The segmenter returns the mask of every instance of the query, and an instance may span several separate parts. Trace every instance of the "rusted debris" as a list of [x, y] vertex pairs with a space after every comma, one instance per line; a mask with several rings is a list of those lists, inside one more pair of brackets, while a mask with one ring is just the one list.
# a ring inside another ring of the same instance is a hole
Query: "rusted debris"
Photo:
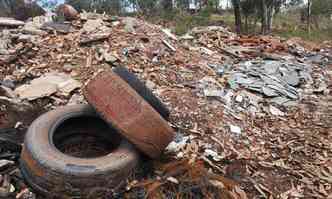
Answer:
[[[208, 172], [204, 165], [203, 161], [190, 162], [189, 160], [181, 160], [162, 165], [157, 165], [157, 167], [160, 171], [160, 178], [155, 180], [146, 180], [133, 184], [129, 188], [134, 191], [143, 188], [147, 193], [147, 198], [167, 198], [173, 195], [179, 198], [203, 197], [208, 195], [213, 198], [237, 198], [246, 199], [247, 197], [245, 193], [236, 182], [230, 179], [217, 175]], [[134, 195], [126, 194], [129, 197], [134, 197]]]
[[[101, 115], [110, 123], [114, 125], [118, 129], [120, 133], [133, 143], [143, 152], [148, 156], [152, 158], [157, 158], [163, 151], [166, 146], [172, 141], [174, 134], [172, 129], [162, 117], [137, 93], [123, 80], [116, 74], [110, 71], [106, 71], [98, 74], [84, 87], [84, 95], [89, 103], [96, 108]], [[105, 93], [109, 93], [106, 96]]]
[[66, 18], [64, 19], [69, 21], [77, 19], [79, 16], [79, 14], [77, 10], [70, 5], [66, 4], [62, 4], [60, 5], [56, 8], [56, 12], [57, 16], [64, 16], [62, 17]]

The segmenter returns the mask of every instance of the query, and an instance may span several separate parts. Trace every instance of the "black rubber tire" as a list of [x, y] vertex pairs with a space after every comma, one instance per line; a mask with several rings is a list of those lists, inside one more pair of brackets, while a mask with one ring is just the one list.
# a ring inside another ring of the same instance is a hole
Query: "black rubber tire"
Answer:
[[142, 97], [166, 120], [170, 119], [169, 118], [170, 112], [168, 108], [156, 97], [150, 89], [146, 87], [144, 83], [143, 83], [132, 73], [128, 71], [125, 67], [120, 66], [113, 69], [113, 71], [118, 75], [125, 81]]
[[[137, 165], [139, 158], [139, 154], [133, 146], [124, 139], [120, 139], [116, 148], [110, 153], [104, 156], [91, 158], [80, 158], [71, 156], [61, 152], [53, 143], [54, 133], [59, 126], [69, 119], [83, 117], [98, 117], [93, 108], [88, 105], [76, 105], [63, 107], [57, 109], [46, 113], [33, 122], [26, 135], [20, 161], [20, 167], [25, 180], [35, 191], [49, 198], [61, 198], [65, 196], [74, 197], [88, 198], [92, 191], [100, 188], [112, 190], [124, 183], [131, 174]], [[94, 126], [85, 121], [86, 124], [77, 124], [77, 125]], [[108, 136], [114, 137], [111, 131]], [[100, 128], [95, 131], [99, 132]]]

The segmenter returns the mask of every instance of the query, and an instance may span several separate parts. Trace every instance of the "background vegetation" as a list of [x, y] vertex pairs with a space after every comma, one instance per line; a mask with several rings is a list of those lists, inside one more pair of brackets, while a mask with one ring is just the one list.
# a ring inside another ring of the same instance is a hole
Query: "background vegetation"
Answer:
[[[195, 26], [206, 25], [228, 25], [236, 31], [242, 34], [274, 34], [286, 37], [300, 37], [309, 40], [317, 41], [328, 40], [332, 40], [332, 0], [64, 0], [69, 4], [73, 5], [77, 10], [95, 11], [101, 13], [106, 13], [116, 15], [137, 15], [145, 17], [148, 20], [165, 25], [169, 25], [178, 34], [184, 34], [191, 28]], [[57, 0], [47, 1], [43, 2], [51, 4]]]

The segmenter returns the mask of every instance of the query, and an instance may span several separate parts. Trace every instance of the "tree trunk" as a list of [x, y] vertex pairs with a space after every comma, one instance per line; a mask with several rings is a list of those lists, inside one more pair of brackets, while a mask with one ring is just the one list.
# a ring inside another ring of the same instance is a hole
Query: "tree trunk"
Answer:
[[312, 0], [308, 0], [307, 15], [307, 30], [310, 35], [311, 29], [311, 14]]
[[275, 13], [274, 5], [273, 4], [268, 7], [267, 18], [267, 22], [266, 26], [267, 24], [266, 30], [267, 32], [265, 33], [271, 33], [272, 31], [273, 22], [273, 18]]
[[216, 1], [215, 4], [215, 12], [218, 13], [219, 9], [219, 1]]
[[208, 5], [208, 0], [201, 0], [202, 7], [207, 7]]
[[2, 0], [4, 1], [0, 1], [0, 17], [7, 17], [11, 16], [12, 13], [11, 12], [13, 6], [11, 1], [9, 0]]
[[[188, 5], [190, 4], [189, 0], [178, 0], [180, 1], [175, 1], [176, 7], [182, 10], [183, 9], [184, 10], [188, 10], [190, 6]], [[196, 1], [195, 4], [196, 6]]]
[[232, 0], [233, 8], [234, 9], [235, 23], [236, 32], [239, 34], [241, 33], [241, 24], [242, 26], [241, 17], [240, 2], [240, 0]]
[[164, 10], [169, 11], [171, 11], [173, 8], [173, 0], [163, 0], [162, 2], [162, 6]]
[[257, 25], [258, 27], [257, 23], [258, 25], [259, 17], [257, 16], [255, 16], [253, 20], [253, 22], [254, 32], [257, 33], [260, 31], [258, 30], [257, 29]]
[[262, 10], [261, 25], [261, 32], [262, 34], [266, 34], [267, 32], [267, 25], [268, 11], [267, 4], [266, 0], [262, 0], [261, 3], [262, 1], [261, 7], [262, 5]]
[[248, 21], [248, 17], [246, 14], [245, 19], [245, 28], [246, 34], [249, 34], [249, 28]]
[[[111, 13], [115, 15], [119, 15], [120, 14], [122, 9], [120, 0], [113, 0], [110, 2], [110, 6], [109, 13]], [[104, 6], [107, 7], [107, 5]]]

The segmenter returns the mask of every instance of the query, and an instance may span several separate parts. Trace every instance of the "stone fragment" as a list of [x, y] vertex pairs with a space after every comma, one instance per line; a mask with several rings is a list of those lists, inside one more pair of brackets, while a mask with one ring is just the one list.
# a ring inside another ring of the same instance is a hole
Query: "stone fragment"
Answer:
[[103, 55], [106, 62], [113, 64], [114, 63], [119, 59], [117, 58], [110, 53], [104, 53]]
[[136, 31], [136, 27], [138, 24], [137, 19], [131, 17], [127, 17], [125, 18], [124, 18], [122, 22], [125, 24], [124, 28], [126, 32], [131, 33], [135, 33]]
[[91, 20], [87, 20], [87, 22], [83, 25], [83, 29], [82, 29], [83, 31], [88, 33], [91, 32], [95, 31], [102, 27], [104, 24], [102, 19], [89, 19]]
[[14, 81], [8, 78], [6, 78], [2, 81], [0, 81], [0, 83], [1, 85], [11, 89], [15, 89], [15, 85]]
[[280, 110], [274, 106], [270, 105], [269, 108], [269, 110], [272, 115], [279, 116], [285, 116], [285, 113]]
[[4, 96], [10, 98], [15, 98], [16, 96], [14, 92], [10, 88], [3, 86], [0, 85], [0, 96]]
[[148, 88], [152, 90], [152, 89], [156, 88], [156, 84], [152, 81], [151, 80], [147, 80], [145, 83]]
[[80, 38], [80, 44], [83, 45], [88, 44], [93, 42], [102, 41], [108, 39], [110, 37], [110, 33], [92, 33], [94, 34], [85, 35], [81, 35]]
[[4, 26], [13, 27], [23, 26], [25, 23], [23, 21], [17, 20], [12, 18], [0, 17], [0, 26]]
[[23, 85], [14, 90], [16, 94], [18, 94], [21, 99], [34, 100], [40, 98], [49, 96], [57, 92], [66, 96], [67, 96], [71, 93], [70, 92], [76, 89], [81, 87], [81, 83], [73, 79], [68, 75], [63, 73], [48, 73], [41, 77], [33, 80], [28, 84]]
[[2, 181], [0, 183], [0, 197], [4, 198], [8, 198], [12, 190], [12, 185], [10, 183], [10, 176], [8, 175], [2, 175]]
[[24, 26], [22, 30], [23, 33], [35, 35], [44, 35], [47, 33], [43, 30], [41, 30], [41, 27], [46, 23], [51, 22], [53, 21], [52, 17], [46, 16], [40, 16], [32, 18], [32, 21], [28, 21]]
[[294, 86], [298, 86], [300, 82], [300, 78], [299, 74], [295, 71], [290, 71], [292, 72], [289, 72], [285, 74], [284, 74], [283, 78], [289, 85]]
[[2, 159], [4, 160], [0, 160], [0, 171], [2, 171], [15, 164], [13, 161]]
[[42, 31], [43, 30], [50, 31], [56, 31], [62, 33], [68, 33], [73, 32], [73, 30], [70, 24], [61, 23], [57, 22], [47, 22], [45, 23], [41, 26]]

